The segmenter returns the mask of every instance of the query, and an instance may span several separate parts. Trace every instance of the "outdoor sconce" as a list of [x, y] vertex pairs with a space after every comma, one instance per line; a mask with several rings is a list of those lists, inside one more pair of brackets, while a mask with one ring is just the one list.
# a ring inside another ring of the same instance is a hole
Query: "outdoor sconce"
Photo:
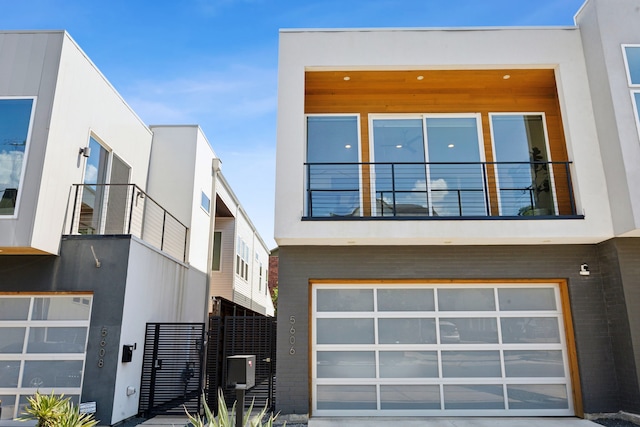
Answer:
[[579, 274], [583, 276], [587, 276], [591, 274], [590, 273], [589, 267], [587, 263], [582, 263], [580, 266]]
[[82, 156], [87, 158], [90, 157], [91, 150], [92, 149], [88, 146], [84, 147], [81, 147], [79, 150], [79, 154], [83, 155]]
[[133, 351], [135, 347], [134, 345], [123, 345], [122, 359], [120, 360], [124, 363], [130, 362], [132, 361]]

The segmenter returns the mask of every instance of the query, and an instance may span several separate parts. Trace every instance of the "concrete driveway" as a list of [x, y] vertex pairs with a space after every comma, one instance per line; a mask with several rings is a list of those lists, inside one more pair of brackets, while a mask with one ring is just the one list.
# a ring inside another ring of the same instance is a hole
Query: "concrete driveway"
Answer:
[[313, 417], [308, 420], [308, 427], [361, 427], [382, 426], [405, 427], [603, 427], [598, 424], [587, 420], [571, 417], [544, 417], [510, 418], [479, 417], [475, 418], [465, 417], [450, 418], [446, 417], [410, 418], [389, 418], [385, 417], [367, 418], [321, 418]]

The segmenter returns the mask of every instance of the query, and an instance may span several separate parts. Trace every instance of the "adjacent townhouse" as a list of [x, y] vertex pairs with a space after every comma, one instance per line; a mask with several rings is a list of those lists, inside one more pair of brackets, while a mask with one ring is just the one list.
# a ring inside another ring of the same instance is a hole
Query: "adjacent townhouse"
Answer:
[[308, 414], [312, 417], [377, 416], [588, 416], [596, 413], [639, 412], [640, 323], [637, 318], [640, 247], [640, 166], [640, 10], [635, 0], [587, 0], [576, 16], [576, 26], [541, 28], [478, 28], [286, 30], [280, 31], [276, 185], [275, 239], [279, 246], [279, 270], [277, 407], [283, 413]]
[[[96, 417], [104, 425], [111, 425], [138, 414], [145, 376], [143, 356], [147, 323], [186, 323], [203, 325], [183, 334], [179, 350], [187, 360], [202, 361], [204, 325], [213, 306], [213, 297], [222, 292], [238, 304], [262, 313], [273, 313], [273, 306], [260, 292], [266, 288], [268, 251], [220, 171], [220, 162], [198, 126], [150, 127], [144, 124], [65, 31], [0, 31], [0, 181], [0, 377], [1, 425], [12, 425], [27, 403], [26, 398], [37, 391], [63, 393], [76, 403], [95, 402]], [[233, 272], [239, 263], [234, 256], [241, 239], [251, 245], [243, 248], [243, 275], [214, 276], [213, 271]], [[199, 382], [191, 376], [174, 393], [200, 393]], [[216, 268], [218, 260], [227, 259], [225, 266]], [[216, 232], [222, 227], [222, 240]]]

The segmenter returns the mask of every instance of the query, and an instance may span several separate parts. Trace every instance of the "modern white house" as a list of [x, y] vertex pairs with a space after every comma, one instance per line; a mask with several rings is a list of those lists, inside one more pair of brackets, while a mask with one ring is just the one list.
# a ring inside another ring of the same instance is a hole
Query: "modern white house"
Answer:
[[[148, 127], [133, 111], [65, 31], [0, 31], [0, 179], [0, 399], [2, 403], [1, 425], [12, 425], [32, 393], [63, 393], [77, 403], [95, 401], [96, 417], [104, 425], [112, 425], [139, 413], [146, 325], [150, 323], [199, 323], [205, 325], [217, 292], [237, 293], [233, 300], [259, 313], [273, 314], [273, 306], [259, 291], [265, 287], [268, 251], [219, 170], [219, 161], [198, 126]], [[235, 271], [236, 237], [250, 243], [243, 279], [213, 276], [212, 260], [230, 258], [223, 271]], [[202, 335], [195, 337], [183, 352], [202, 353]], [[224, 241], [216, 240], [217, 227], [223, 227]], [[215, 223], [221, 217], [227, 225]]]
[[638, 177], [640, 170], [640, 10], [635, 0], [587, 0], [576, 16], [575, 27], [280, 30], [275, 236], [279, 249], [277, 409], [285, 414], [307, 414], [312, 417], [379, 416], [587, 416], [597, 413], [640, 412], [640, 327], [634, 307], [639, 303], [640, 227]]

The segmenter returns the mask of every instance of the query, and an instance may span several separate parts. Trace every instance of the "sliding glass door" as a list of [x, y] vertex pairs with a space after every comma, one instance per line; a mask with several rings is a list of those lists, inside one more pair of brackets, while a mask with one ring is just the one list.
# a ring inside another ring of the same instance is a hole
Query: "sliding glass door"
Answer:
[[479, 115], [468, 115], [388, 116], [374, 117], [371, 122], [372, 136], [373, 186], [372, 190], [373, 210], [375, 216], [471, 216], [487, 214], [484, 180], [478, 121]]

